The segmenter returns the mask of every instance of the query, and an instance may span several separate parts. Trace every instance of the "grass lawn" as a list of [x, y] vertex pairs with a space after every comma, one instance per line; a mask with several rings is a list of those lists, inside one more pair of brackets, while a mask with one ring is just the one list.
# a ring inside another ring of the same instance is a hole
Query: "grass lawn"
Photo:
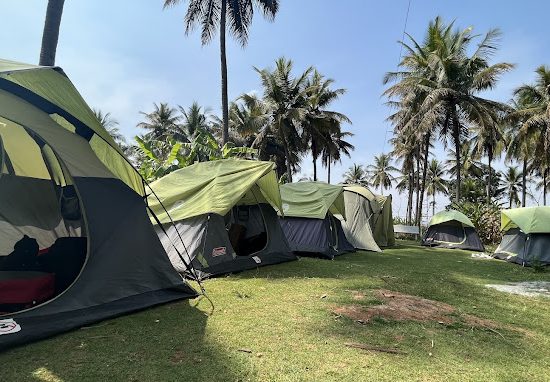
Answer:
[[[326, 381], [550, 381], [550, 299], [515, 296], [485, 288], [484, 284], [494, 284], [512, 281], [550, 280], [550, 272], [536, 273], [531, 269], [495, 260], [473, 260], [468, 251], [426, 249], [401, 241], [398, 246], [380, 253], [362, 252], [348, 254], [331, 261], [311, 258], [206, 281], [205, 286], [215, 306], [214, 312], [206, 299], [176, 303], [108, 321], [47, 340], [0, 353], [0, 381]], [[353, 305], [366, 308], [383, 303], [375, 292], [379, 289], [390, 290], [450, 304], [456, 309], [451, 316], [457, 319], [452, 323], [401, 321], [377, 318], [361, 323], [332, 311], [339, 307]], [[353, 348], [343, 345], [350, 342], [390, 349], [398, 349], [403, 355]], [[495, 322], [491, 328], [470, 325], [461, 318], [470, 315]]]

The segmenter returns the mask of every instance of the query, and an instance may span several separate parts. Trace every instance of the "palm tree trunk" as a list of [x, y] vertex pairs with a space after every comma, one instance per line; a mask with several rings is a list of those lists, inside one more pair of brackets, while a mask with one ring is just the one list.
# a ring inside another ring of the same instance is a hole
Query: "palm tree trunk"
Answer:
[[420, 197], [420, 208], [418, 220], [418, 225], [420, 228], [422, 217], [422, 208], [424, 199], [425, 187], [427, 175], [428, 159], [431, 134], [427, 133], [424, 140], [423, 164], [422, 180], [421, 184]]
[[60, 25], [64, 4], [64, 0], [49, 0], [48, 2], [44, 26], [40, 54], [39, 65], [46, 66], [54, 66], [59, 35]]
[[457, 172], [455, 201], [458, 205], [460, 199], [461, 187], [461, 170], [462, 172], [461, 163], [461, 155], [460, 151], [461, 147], [460, 136], [460, 128], [458, 118], [456, 114], [456, 108], [454, 104], [452, 104], [453, 122], [453, 138], [455, 145], [455, 149]]
[[491, 201], [492, 178], [492, 166], [491, 168], [492, 160], [492, 150], [489, 150], [488, 155], [488, 167], [489, 171], [487, 189], [487, 205], [490, 205]]
[[420, 153], [419, 149], [417, 149], [416, 156], [416, 166], [417, 170], [415, 176], [416, 200], [415, 219], [415, 223], [419, 225], [420, 208], [421, 210], [420, 201]]
[[331, 182], [331, 157], [329, 153], [328, 157], [327, 174], [327, 183], [330, 184]]
[[222, 145], [226, 144], [229, 136], [228, 127], [228, 83], [227, 72], [226, 49], [226, 22], [227, 4], [227, 0], [222, 0], [221, 14], [220, 23], [220, 47], [221, 67], [222, 89], [222, 108], [223, 122], [222, 141]]
[[523, 167], [522, 172], [523, 170], [522, 177], [522, 207], [525, 207], [526, 205], [526, 194], [527, 192], [526, 187], [527, 167], [527, 159], [524, 159], [523, 162]]
[[[286, 157], [286, 162], [288, 181], [290, 183], [292, 183], [292, 174], [291, 159], [290, 155], [288, 139], [286, 135], [286, 127], [282, 134], [281, 134], [283, 138], [285, 157]], [[278, 131], [281, 131], [280, 127]]]
[[317, 172], [316, 159], [317, 158], [313, 157], [313, 180], [316, 181], [317, 181]]
[[432, 212], [432, 216], [435, 215], [435, 207], [436, 203], [435, 201], [435, 197], [436, 195], [434, 190], [433, 199]]
[[546, 167], [545, 170], [543, 172], [543, 205], [546, 206], [546, 202], [547, 186], [547, 180], [548, 170]]

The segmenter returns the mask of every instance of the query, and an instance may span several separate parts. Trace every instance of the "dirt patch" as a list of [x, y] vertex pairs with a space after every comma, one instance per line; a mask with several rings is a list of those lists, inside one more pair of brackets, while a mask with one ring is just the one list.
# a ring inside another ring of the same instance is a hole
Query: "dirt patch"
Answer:
[[173, 364], [178, 364], [182, 363], [186, 359], [186, 355], [183, 351], [179, 350], [178, 350], [171, 356], [170, 361]]
[[365, 294], [361, 292], [357, 291], [352, 291], [352, 298], [355, 300], [363, 300], [365, 298]]
[[338, 307], [332, 311], [336, 314], [345, 316], [363, 324], [371, 322], [375, 318], [381, 318], [396, 321], [436, 322], [447, 325], [459, 322], [463, 322], [468, 325], [489, 328], [497, 328], [500, 326], [496, 322], [469, 315], [459, 315], [454, 307], [448, 304], [419, 297], [391, 291], [387, 290], [377, 290], [374, 295], [379, 299], [385, 303], [368, 307], [353, 305]]

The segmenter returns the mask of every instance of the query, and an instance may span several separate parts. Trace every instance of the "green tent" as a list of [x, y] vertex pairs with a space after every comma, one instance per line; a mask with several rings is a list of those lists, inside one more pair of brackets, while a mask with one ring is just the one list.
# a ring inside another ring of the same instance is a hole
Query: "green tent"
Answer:
[[[237, 159], [227, 159], [198, 163], [175, 171], [152, 183], [151, 187], [156, 194], [148, 197], [150, 207], [158, 217], [162, 226], [156, 225], [156, 229], [176, 269], [186, 275], [202, 278], [297, 259], [290, 250], [278, 222], [277, 212], [282, 210], [281, 196], [273, 162], [256, 161]], [[194, 267], [197, 275], [190, 275], [180, 257], [182, 254]], [[171, 219], [177, 224], [172, 226]]]
[[300, 182], [296, 183], [285, 184], [280, 187], [284, 217], [279, 220], [292, 250], [304, 254], [315, 254], [332, 259], [336, 255], [355, 250], [353, 246], [348, 241], [342, 229], [341, 221], [333, 215], [345, 216], [346, 212], [343, 191], [343, 187], [338, 185], [332, 185], [320, 182]]
[[546, 206], [516, 208], [501, 211], [501, 229], [503, 232], [503, 238], [494, 255], [497, 258], [525, 265], [531, 265], [535, 262], [543, 264], [550, 264], [550, 207]]
[[440, 211], [432, 217], [428, 225], [428, 228], [423, 236], [421, 244], [425, 246], [438, 247], [445, 248], [484, 251], [484, 247], [471, 220], [467, 216], [456, 210]]
[[105, 319], [165, 302], [196, 296], [195, 292], [173, 268], [147, 216], [142, 180], [110, 136], [99, 123], [72, 83], [60, 68], [34, 66], [0, 59], [0, 201], [0, 329], [0, 349], [35, 340]]

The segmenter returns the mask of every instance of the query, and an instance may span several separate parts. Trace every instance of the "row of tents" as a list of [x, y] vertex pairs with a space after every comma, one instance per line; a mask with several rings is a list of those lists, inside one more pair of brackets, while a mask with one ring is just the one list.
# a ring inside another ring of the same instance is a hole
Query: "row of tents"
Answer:
[[[535, 206], [533, 207], [514, 208], [501, 211], [501, 230], [503, 234], [501, 242], [494, 252], [493, 257], [522, 265], [550, 265], [550, 206]], [[425, 246], [469, 250], [484, 252], [485, 248], [471, 220], [461, 212], [454, 210], [440, 211], [432, 217], [423, 236], [421, 244]]]
[[58, 67], [41, 67], [0, 59], [0, 350], [119, 315], [172, 301], [196, 297], [198, 293], [187, 283], [185, 276], [199, 281], [207, 277], [296, 259], [297, 254], [313, 254], [329, 258], [358, 248], [376, 251], [394, 243], [390, 197], [376, 196], [365, 188], [336, 186], [313, 182], [279, 186], [272, 162], [229, 160], [200, 163], [170, 174], [148, 187], [139, 174], [95, 116], [64, 72]]

